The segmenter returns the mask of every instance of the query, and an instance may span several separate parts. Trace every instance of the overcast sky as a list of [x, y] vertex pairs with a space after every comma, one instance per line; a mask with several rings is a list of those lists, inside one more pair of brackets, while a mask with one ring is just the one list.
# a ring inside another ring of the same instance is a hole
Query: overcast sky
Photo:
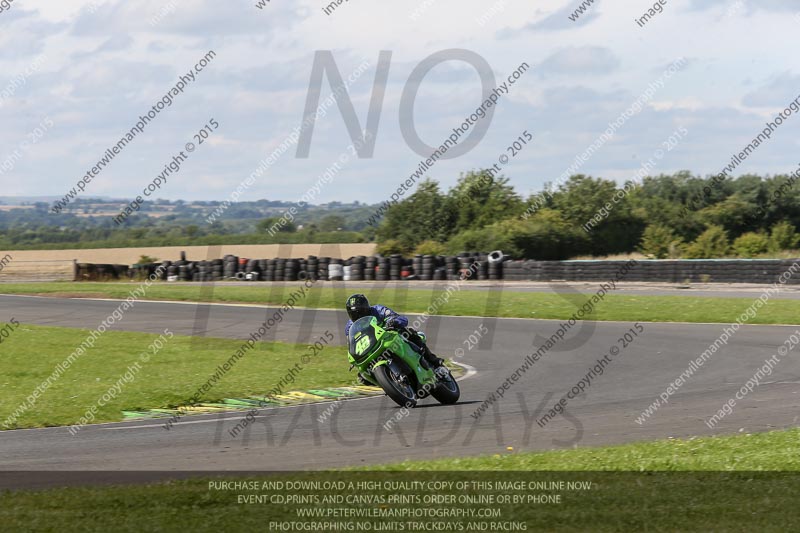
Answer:
[[[424, 58], [443, 49], [462, 48], [476, 52], [489, 63], [499, 84], [524, 61], [532, 67], [499, 102], [485, 137], [473, 150], [455, 159], [439, 161], [427, 174], [449, 187], [463, 171], [490, 166], [525, 129], [536, 139], [503, 169], [519, 191], [529, 193], [556, 178], [679, 57], [687, 62], [579, 171], [621, 181], [633, 175], [675, 130], [686, 127], [687, 137], [659, 160], [655, 173], [688, 170], [704, 175], [719, 172], [770, 120], [800, 94], [800, 17], [796, 0], [669, 0], [661, 13], [641, 27], [635, 23], [648, 2], [598, 0], [575, 23], [568, 18], [580, 1], [528, 2], [505, 0], [409, 0], [402, 2], [349, 0], [327, 16], [321, 9], [327, 2], [274, 0], [258, 10], [255, 0], [214, 1], [206, 0], [81, 2], [73, 0], [15, 0], [0, 16], [0, 163], [13, 159], [2, 174], [2, 195], [62, 195], [210, 49], [217, 56], [185, 91], [86, 187], [86, 194], [134, 198], [212, 117], [221, 125], [162, 188], [158, 196], [170, 199], [224, 200], [302, 121], [315, 50], [331, 50], [345, 78], [366, 60], [370, 66], [348, 90], [361, 124], [365, 125], [380, 50], [393, 52], [373, 158], [351, 159], [316, 201], [382, 201], [415, 170], [421, 157], [404, 142], [399, 125], [400, 98], [410, 73]], [[342, 116], [335, 106], [317, 122], [308, 159], [297, 159], [292, 147], [240, 198], [296, 201], [351, 144]], [[480, 82], [474, 67], [452, 60], [436, 67], [423, 81], [415, 106], [414, 123], [422, 140], [438, 146], [481, 102]], [[792, 116], [736, 172], [785, 173], [797, 167], [800, 116]], [[326, 78], [321, 98], [331, 92]]]

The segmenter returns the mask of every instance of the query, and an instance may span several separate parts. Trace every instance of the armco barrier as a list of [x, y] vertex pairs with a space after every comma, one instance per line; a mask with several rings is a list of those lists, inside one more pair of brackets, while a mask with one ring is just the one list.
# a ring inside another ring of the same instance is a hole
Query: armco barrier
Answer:
[[[123, 265], [96, 265], [78, 264], [76, 279], [81, 280], [143, 277], [153, 273], [158, 266], [164, 266], [162, 279], [169, 281], [212, 281], [231, 280], [262, 281], [294, 281], [305, 278], [336, 281], [453, 280], [463, 277], [469, 280], [552, 281], [603, 281], [613, 278], [628, 261], [600, 261], [584, 260], [562, 261], [502, 260], [496, 255], [465, 252], [456, 256], [443, 256], [421, 255], [410, 258], [393, 255], [389, 257], [371, 257], [359, 256], [343, 259], [324, 257], [257, 259], [242, 258], [230, 255], [211, 261], [188, 261], [185, 257], [178, 261], [136, 265], [129, 268]], [[716, 283], [773, 283], [797, 261], [800, 265], [800, 259], [766, 259], [760, 260], [738, 259], [712, 260], [641, 260], [625, 274], [625, 281]], [[789, 284], [800, 284], [800, 266], [798, 271], [788, 280]]]
[[[679, 283], [688, 282], [700, 283], [704, 282], [719, 283], [756, 283], [767, 284], [775, 282], [797, 262], [799, 270], [788, 280], [789, 284], [800, 284], [800, 259], [766, 259], [762, 260], [740, 259], [707, 260], [637, 260], [637, 265], [625, 274], [625, 281], [639, 281]], [[603, 281], [612, 278], [627, 261], [595, 261], [587, 260], [565, 261], [545, 261], [524, 260], [504, 262], [503, 279], [510, 280], [543, 281]]]

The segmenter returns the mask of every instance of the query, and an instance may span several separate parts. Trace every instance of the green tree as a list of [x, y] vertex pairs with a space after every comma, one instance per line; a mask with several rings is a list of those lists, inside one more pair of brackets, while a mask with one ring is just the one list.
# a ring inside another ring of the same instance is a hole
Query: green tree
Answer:
[[429, 255], [440, 255], [445, 253], [446, 249], [445, 245], [436, 241], [432, 240], [426, 240], [417, 245], [414, 250], [414, 254]]
[[694, 259], [706, 259], [723, 257], [728, 254], [730, 247], [730, 243], [726, 231], [720, 226], [712, 225], [697, 237], [698, 238], [688, 246], [685, 254], [687, 258]]
[[657, 259], [674, 258], [679, 257], [684, 243], [682, 238], [675, 233], [672, 229], [665, 226], [650, 224], [644, 231], [640, 245], [640, 251], [644, 254]]
[[487, 170], [466, 172], [460, 176], [456, 185], [448, 191], [448, 207], [455, 213], [454, 232], [484, 227], [504, 219], [521, 215], [524, 210], [525, 203], [509, 183], [509, 179], [501, 176], [494, 176]]
[[390, 207], [376, 233], [378, 242], [384, 242], [388, 240], [396, 240], [400, 242], [403, 248], [409, 251], [422, 241], [427, 240], [444, 241], [452, 227], [452, 214], [445, 206], [445, 198], [440, 191], [438, 183], [433, 180], [427, 179], [419, 183], [417, 190], [406, 199]]
[[400, 241], [395, 239], [390, 239], [376, 245], [376, 253], [377, 253], [383, 256], [388, 256], [394, 254], [410, 255], [412, 249]]
[[560, 212], [564, 221], [584, 232], [586, 237], [583, 241], [589, 245], [583, 252], [601, 255], [630, 251], [638, 245], [646, 222], [631, 210], [630, 196], [637, 194], [637, 187], [627, 184], [626, 192], [620, 191], [616, 182], [579, 175], [576, 175], [560, 186], [553, 195], [552, 208]]
[[319, 227], [320, 231], [337, 231], [344, 228], [346, 224], [344, 217], [337, 215], [328, 215], [321, 219], [319, 223]]
[[478, 251], [487, 252], [497, 249], [514, 258], [527, 258], [545, 260], [553, 260], [566, 259], [574, 255], [585, 253], [588, 248], [587, 238], [583, 232], [565, 221], [557, 211], [550, 209], [542, 209], [527, 220], [521, 221], [515, 218], [504, 220], [483, 228], [461, 231], [447, 242], [447, 251], [454, 254], [463, 251]]
[[293, 233], [297, 231], [296, 225], [290, 221], [283, 222], [285, 221], [280, 217], [270, 217], [259, 221], [256, 225], [256, 229], [260, 234], [269, 231], [273, 226], [276, 227], [278, 232], [289, 233]]
[[768, 236], [762, 233], [748, 232], [735, 239], [732, 245], [733, 249], [739, 257], [750, 258], [755, 257], [768, 251], [770, 242]]
[[757, 224], [754, 226], [751, 221], [758, 219], [755, 215], [756, 204], [745, 200], [739, 193], [735, 193], [719, 202], [718, 202], [703, 209], [697, 213], [698, 218], [704, 223], [710, 225], [717, 225], [723, 227], [728, 231], [735, 235], [740, 234], [748, 230], [758, 228]]
[[784, 221], [776, 224], [772, 227], [769, 240], [769, 248], [774, 251], [789, 250], [796, 249], [800, 243], [800, 235], [798, 235], [794, 226], [788, 222]]

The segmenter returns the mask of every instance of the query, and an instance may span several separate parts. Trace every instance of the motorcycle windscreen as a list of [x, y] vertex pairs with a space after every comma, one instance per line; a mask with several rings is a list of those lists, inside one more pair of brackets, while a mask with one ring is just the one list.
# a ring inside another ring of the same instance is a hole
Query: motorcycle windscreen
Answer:
[[377, 325], [377, 320], [373, 317], [362, 317], [351, 326], [349, 334], [349, 354], [358, 362], [365, 360], [374, 349], [378, 342], [376, 338], [374, 326]]

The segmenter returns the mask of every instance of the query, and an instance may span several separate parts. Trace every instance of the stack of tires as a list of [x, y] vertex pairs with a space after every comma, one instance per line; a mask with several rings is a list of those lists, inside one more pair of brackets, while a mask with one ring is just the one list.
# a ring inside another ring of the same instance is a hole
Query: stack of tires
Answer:
[[221, 259], [215, 259], [209, 262], [211, 267], [209, 268], [210, 278], [211, 281], [221, 281], [223, 278], [224, 261]]
[[488, 278], [491, 280], [498, 280], [503, 279], [503, 259], [504, 257], [502, 251], [497, 250], [488, 254], [487, 258], [488, 264]]
[[226, 255], [223, 259], [223, 279], [228, 279], [235, 278], [238, 268], [238, 257], [231, 255]]
[[488, 255], [483, 253], [477, 255], [475, 264], [477, 265], [477, 280], [488, 280]]
[[457, 280], [459, 276], [459, 271], [460, 265], [458, 257], [452, 256], [446, 256], [444, 262], [444, 268], [446, 279], [451, 280]]
[[284, 258], [276, 258], [274, 278], [275, 281], [281, 281], [281, 282], [285, 280], [286, 263], [287, 260]]
[[365, 259], [364, 280], [373, 281], [376, 279], [376, 271], [378, 263], [378, 258], [370, 256]]
[[199, 282], [209, 281], [211, 276], [210, 271], [210, 265], [208, 261], [199, 261], [195, 263], [195, 267], [191, 273], [192, 281]]
[[319, 280], [323, 280], [324, 281], [329, 279], [329, 273], [330, 257], [319, 257], [318, 262], [317, 275]]
[[354, 281], [360, 281], [364, 280], [365, 265], [366, 261], [366, 256], [355, 256], [357, 257], [352, 257], [348, 260], [350, 268], [349, 278]]
[[423, 254], [416, 254], [412, 260], [412, 265], [414, 274], [421, 279], [422, 266], [422, 262]]
[[298, 260], [294, 259], [289, 259], [285, 261], [284, 270], [284, 281], [297, 281], [300, 268]]
[[403, 258], [401, 254], [392, 254], [389, 258], [389, 279], [394, 281], [395, 280], [401, 280], [401, 272], [403, 264]]
[[167, 281], [173, 282], [174, 281], [178, 281], [179, 265], [176, 264], [177, 262], [173, 263], [170, 263], [167, 269]]
[[344, 267], [342, 259], [331, 259], [328, 268], [328, 279], [331, 281], [344, 281]]
[[459, 263], [459, 276], [466, 280], [473, 280], [477, 278], [477, 271], [479, 270], [479, 266], [477, 254], [474, 254], [466, 252], [461, 252], [458, 257]]
[[244, 279], [248, 281], [258, 281], [263, 278], [261, 278], [261, 274], [263, 271], [261, 260], [249, 259], [245, 265], [244, 275]]
[[194, 267], [194, 263], [182, 260], [174, 263], [178, 266], [178, 281], [185, 282], [193, 280]]
[[390, 278], [390, 274], [391, 262], [390, 258], [380, 257], [378, 259], [376, 274], [375, 279], [378, 281], [388, 281]]
[[262, 273], [261, 277], [263, 281], [270, 281], [270, 282], [274, 281], [275, 269], [275, 263], [276, 265], [275, 259], [269, 259], [265, 261], [265, 267]]
[[318, 270], [319, 262], [316, 256], [309, 255], [306, 264], [306, 269], [305, 267], [307, 277], [312, 281], [316, 281], [318, 278]]
[[168, 272], [170, 265], [171, 267], [171, 262], [169, 261], [163, 261], [160, 266], [161, 266], [161, 271], [160, 280], [165, 281], [168, 279]]
[[429, 281], [433, 279], [434, 270], [436, 269], [436, 257], [432, 255], [415, 256], [415, 261], [419, 262], [415, 265], [414, 272], [418, 275], [419, 279]]
[[412, 261], [409, 259], [403, 258], [401, 267], [400, 272], [400, 279], [405, 279], [413, 274], [413, 270]]
[[444, 256], [435, 256], [435, 267], [433, 271], [433, 280], [444, 280], [448, 279], [448, 275], [446, 259]]

